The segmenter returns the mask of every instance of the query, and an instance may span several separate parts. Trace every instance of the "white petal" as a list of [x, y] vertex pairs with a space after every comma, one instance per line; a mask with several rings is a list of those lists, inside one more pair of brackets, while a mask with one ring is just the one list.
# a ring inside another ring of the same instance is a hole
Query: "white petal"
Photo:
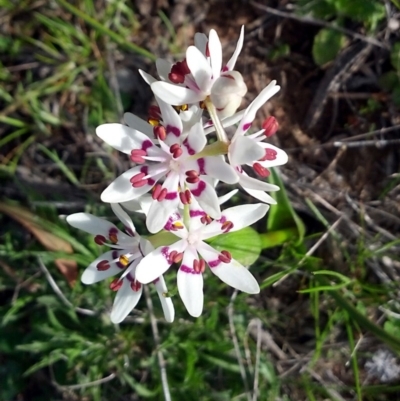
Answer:
[[256, 204], [242, 205], [229, 208], [223, 211], [221, 219], [224, 219], [233, 223], [233, 228], [229, 231], [232, 232], [237, 231], [245, 227], [247, 227], [253, 224], [260, 219], [265, 216], [269, 208], [269, 205], [258, 203], [260, 204]]
[[141, 172], [141, 168], [142, 167], [138, 166], [128, 170], [118, 177], [105, 189], [101, 195], [101, 201], [108, 203], [119, 203], [128, 201], [137, 198], [142, 195], [149, 191], [153, 186], [148, 184], [138, 188], [134, 188], [131, 183], [130, 180], [132, 177]]
[[119, 204], [112, 204], [114, 203], [110, 204], [110, 205], [112, 209], [115, 214], [124, 225], [126, 227], [130, 229], [133, 234], [136, 234], [136, 230], [134, 225], [130, 217], [129, 216], [122, 208]]
[[182, 134], [182, 122], [178, 114], [173, 107], [160, 99], [158, 99], [158, 103], [161, 111], [163, 122], [163, 126], [166, 128], [167, 134], [173, 133], [174, 139]]
[[256, 294], [260, 292], [259, 285], [254, 277], [247, 269], [234, 259], [232, 259], [230, 263], [224, 263], [218, 260], [219, 253], [205, 242], [198, 246], [198, 251], [210, 267], [211, 271], [224, 282], [230, 286], [244, 292], [251, 294]]
[[146, 142], [153, 145], [152, 141], [150, 140], [148, 136], [136, 130], [121, 124], [115, 123], [111, 123], [109, 124], [102, 124], [96, 128], [96, 134], [104, 141], [115, 149], [120, 151], [126, 154], [130, 154], [131, 150], [136, 149], [140, 149], [145, 141]]
[[220, 205], [224, 204], [226, 202], [232, 198], [238, 191], [238, 189], [235, 189], [226, 194], [221, 196], [218, 198], [219, 200]]
[[137, 291], [132, 290], [131, 283], [128, 279], [124, 279], [122, 286], [118, 291], [114, 301], [112, 310], [110, 318], [112, 322], [116, 324], [122, 322], [137, 304], [140, 299], [143, 290], [143, 286], [140, 286], [140, 289]]
[[203, 33], [196, 33], [194, 37], [194, 41], [195, 45], [201, 52], [205, 57], [206, 54], [206, 48], [208, 41], [208, 40], [207, 36]]
[[249, 194], [255, 198], [263, 202], [270, 204], [277, 204], [277, 203], [274, 198], [273, 198], [265, 192], [264, 191], [256, 190], [251, 189], [243, 187], [244, 190]]
[[167, 289], [163, 276], [160, 276], [155, 282], [155, 286], [160, 300], [165, 318], [166, 322], [173, 322], [175, 314], [175, 312], [171, 297], [167, 297], [165, 294], [168, 292]]
[[203, 93], [197, 93], [192, 90], [172, 84], [165, 82], [156, 82], [151, 85], [154, 94], [167, 103], [174, 105], [181, 105], [185, 104], [198, 102], [205, 99]]
[[234, 184], [239, 181], [239, 177], [234, 168], [230, 165], [226, 163], [223, 156], [204, 157], [204, 169], [207, 174], [208, 175], [213, 178], [219, 180], [228, 184]]
[[236, 136], [229, 147], [229, 156], [230, 162], [232, 166], [240, 166], [246, 164], [253, 163], [263, 157], [265, 154], [263, 147], [259, 145], [259, 143], [245, 136], [240, 135]]
[[196, 83], [200, 90], [207, 91], [210, 86], [211, 82], [212, 73], [211, 68], [208, 61], [198, 48], [194, 46], [189, 46], [186, 52], [186, 59], [188, 67], [191, 72]]
[[153, 132], [153, 127], [146, 121], [142, 119], [131, 113], [125, 113], [124, 116], [124, 120], [127, 125], [132, 128], [142, 133], [151, 138], [154, 137]]
[[242, 134], [247, 131], [250, 127], [255, 118], [255, 116], [259, 108], [270, 98], [280, 90], [280, 86], [276, 85], [276, 80], [270, 82], [270, 84], [260, 92], [260, 93], [248, 107], [243, 118], [240, 123], [235, 134], [235, 136]]
[[192, 194], [205, 212], [213, 218], [219, 218], [221, 214], [218, 199], [218, 197], [214, 188], [210, 181], [206, 176], [202, 176], [200, 181], [195, 184], [191, 184], [187, 183], [187, 185], [190, 190]]
[[220, 40], [216, 31], [212, 29], [209, 34], [209, 42], [208, 42], [211, 64], [212, 72], [212, 76], [214, 80], [218, 78], [220, 74], [222, 66], [222, 48]]
[[[81, 282], [87, 285], [93, 284], [113, 276], [122, 272], [123, 270], [122, 268], [118, 267], [115, 261], [118, 260], [118, 256], [124, 252], [114, 250], [113, 251], [109, 251], [103, 254], [96, 259], [86, 268], [81, 277]], [[103, 261], [107, 261], [110, 266], [107, 270], [98, 270], [97, 265]]]
[[242, 26], [241, 29], [240, 35], [237, 43], [236, 48], [231, 58], [228, 62], [226, 66], [228, 70], [233, 70], [236, 63], [238, 57], [241, 51], [243, 46], [244, 36], [244, 26]]
[[158, 81], [157, 80], [149, 74], [140, 69], [138, 70], [140, 74], [146, 83], [150, 85], [151, 84], [154, 82]]
[[162, 230], [166, 224], [170, 216], [177, 208], [180, 202], [178, 193], [179, 175], [174, 172], [171, 172], [162, 185], [162, 189], [167, 189], [168, 193], [167, 198], [160, 202], [154, 199], [147, 214], [146, 225], [149, 231], [154, 234]]
[[[207, 142], [206, 136], [205, 136], [201, 121], [197, 123], [196, 123], [192, 126], [190, 130], [187, 138], [187, 142], [189, 146], [188, 149], [188, 154], [192, 154], [193, 151], [195, 154], [200, 152], [205, 146]], [[183, 144], [185, 145], [185, 141]]]
[[240, 174], [239, 186], [240, 185], [245, 189], [251, 189], [265, 191], [277, 191], [280, 189], [278, 186], [250, 177], [246, 174], [244, 172]]
[[181, 240], [169, 246], [163, 246], [156, 249], [152, 252], [143, 258], [136, 268], [136, 279], [143, 284], [147, 284], [155, 280], [167, 271], [171, 264], [170, 263], [168, 258], [170, 253], [175, 250], [178, 252], [182, 252], [185, 246], [185, 242]]
[[71, 226], [86, 232], [93, 235], [102, 235], [108, 238], [110, 230], [117, 230], [117, 237], [121, 239], [126, 240], [131, 238], [119, 230], [115, 225], [108, 221], [88, 213], [77, 213], [67, 216], [66, 220]]
[[267, 143], [261, 142], [260, 141], [260, 145], [265, 149], [271, 149], [277, 152], [276, 159], [272, 160], [261, 161], [257, 162], [260, 163], [263, 167], [268, 168], [272, 167], [279, 166], [286, 164], [288, 160], [288, 155], [284, 151], [277, 147]]
[[156, 60], [156, 66], [157, 72], [160, 78], [164, 81], [169, 81], [168, 76], [171, 71], [171, 69], [173, 65], [170, 61], [164, 59], [160, 59], [160, 58]]
[[196, 273], [193, 269], [193, 260], [198, 258], [197, 252], [193, 247], [189, 247], [185, 252], [183, 261], [177, 275], [177, 282], [179, 294], [189, 314], [194, 317], [198, 317], [202, 314], [204, 300], [203, 289], [203, 275], [200, 273]]

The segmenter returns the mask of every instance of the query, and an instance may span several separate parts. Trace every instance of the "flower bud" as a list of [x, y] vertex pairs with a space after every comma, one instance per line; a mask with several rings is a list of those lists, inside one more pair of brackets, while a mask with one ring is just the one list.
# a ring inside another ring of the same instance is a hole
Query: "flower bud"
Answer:
[[243, 80], [242, 75], [236, 71], [229, 71], [222, 74], [215, 82], [212, 87], [210, 97], [212, 102], [216, 108], [220, 118], [228, 117], [234, 114], [240, 105], [243, 98], [247, 91], [247, 87]]

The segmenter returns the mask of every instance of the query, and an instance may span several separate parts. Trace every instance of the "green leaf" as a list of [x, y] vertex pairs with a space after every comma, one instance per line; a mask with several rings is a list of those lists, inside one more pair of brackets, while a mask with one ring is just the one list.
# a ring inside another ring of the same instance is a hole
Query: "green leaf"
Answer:
[[[289, 234], [293, 234], [292, 230], [296, 230], [293, 237], [297, 238], [296, 245], [299, 245], [303, 240], [305, 233], [305, 228], [304, 224], [293, 208], [288, 198], [288, 196], [283, 183], [276, 169], [271, 169], [270, 183], [280, 187], [279, 191], [270, 193], [277, 202], [277, 205], [271, 205], [268, 216], [267, 227], [268, 233], [271, 237], [271, 233], [275, 232], [284, 231], [285, 236], [280, 233], [282, 240]], [[267, 237], [262, 236], [263, 245], [269, 245], [265, 244]]]
[[[392, 70], [388, 72], [381, 75], [378, 80], [380, 86], [386, 91], [391, 91], [397, 86], [400, 84], [399, 74], [395, 71]], [[399, 69], [400, 71], [400, 67], [399, 65]]]
[[337, 31], [332, 29], [325, 28], [320, 30], [318, 34], [315, 36], [313, 44], [312, 52], [315, 63], [321, 66], [335, 59], [340, 50], [345, 46], [346, 40], [345, 36], [341, 33]]
[[260, 235], [255, 230], [250, 227], [247, 227], [236, 232], [221, 235], [212, 239], [210, 242], [211, 246], [218, 250], [228, 250], [232, 255], [232, 257], [245, 266], [249, 266], [257, 260], [261, 251], [261, 242]]
[[396, 42], [393, 47], [391, 51], [390, 57], [392, 66], [396, 71], [400, 72], [400, 42]]

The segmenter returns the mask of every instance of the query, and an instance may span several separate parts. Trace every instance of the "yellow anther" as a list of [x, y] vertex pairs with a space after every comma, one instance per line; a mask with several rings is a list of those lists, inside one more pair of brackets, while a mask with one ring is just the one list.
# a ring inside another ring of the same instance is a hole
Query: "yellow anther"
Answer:
[[175, 228], [178, 229], [183, 229], [184, 227], [184, 225], [179, 221], [175, 222], [171, 225]]
[[183, 111], [189, 110], [188, 109], [188, 104], [184, 104], [180, 106], [180, 110]]
[[121, 255], [119, 258], [119, 262], [125, 267], [129, 264], [129, 258], [125, 255]]
[[155, 119], [148, 119], [148, 123], [154, 127], [160, 125], [160, 121]]

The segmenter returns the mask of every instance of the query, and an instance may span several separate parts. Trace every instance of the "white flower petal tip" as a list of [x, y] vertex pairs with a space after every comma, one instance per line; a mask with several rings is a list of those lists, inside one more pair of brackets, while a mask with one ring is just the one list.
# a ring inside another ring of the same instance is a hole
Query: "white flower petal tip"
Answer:
[[139, 286], [138, 290], [134, 291], [131, 287], [131, 283], [129, 279], [124, 279], [122, 286], [118, 291], [114, 301], [113, 308], [110, 317], [111, 321], [115, 324], [117, 324], [123, 321], [137, 304], [139, 301], [143, 290], [142, 286]]

